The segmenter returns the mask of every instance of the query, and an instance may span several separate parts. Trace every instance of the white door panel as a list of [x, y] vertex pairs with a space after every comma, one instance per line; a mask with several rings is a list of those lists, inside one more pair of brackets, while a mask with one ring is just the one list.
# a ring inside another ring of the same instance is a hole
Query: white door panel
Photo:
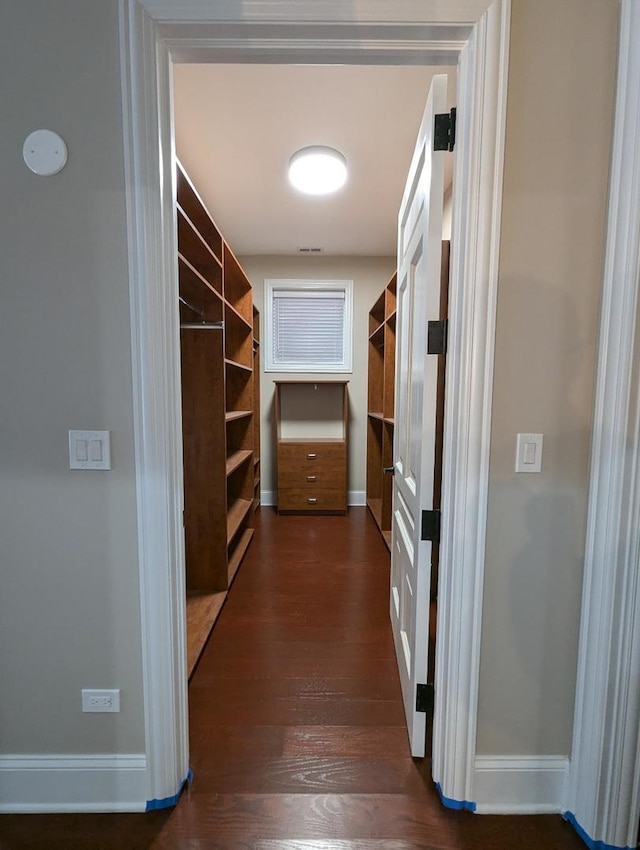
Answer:
[[432, 83], [399, 214], [398, 253], [396, 388], [390, 612], [412, 754], [424, 757], [426, 738], [425, 714], [416, 711], [416, 685], [427, 683], [429, 613], [432, 543], [420, 540], [422, 512], [433, 507], [437, 381], [438, 365], [436, 356], [427, 355], [427, 323], [439, 318], [444, 164], [444, 153], [433, 151], [434, 115], [446, 111], [446, 76], [435, 76]]

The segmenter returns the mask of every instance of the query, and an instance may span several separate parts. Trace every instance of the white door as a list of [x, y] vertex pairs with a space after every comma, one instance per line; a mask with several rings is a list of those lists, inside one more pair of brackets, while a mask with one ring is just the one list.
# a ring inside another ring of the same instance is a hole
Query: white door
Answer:
[[427, 323], [439, 319], [444, 169], [445, 152], [433, 150], [434, 116], [446, 112], [447, 77], [438, 75], [433, 78], [399, 213], [398, 248], [396, 387], [390, 610], [412, 756], [425, 756], [426, 714], [416, 709], [417, 686], [427, 683], [430, 586], [432, 543], [421, 539], [422, 512], [431, 509], [433, 503], [438, 356], [427, 354]]

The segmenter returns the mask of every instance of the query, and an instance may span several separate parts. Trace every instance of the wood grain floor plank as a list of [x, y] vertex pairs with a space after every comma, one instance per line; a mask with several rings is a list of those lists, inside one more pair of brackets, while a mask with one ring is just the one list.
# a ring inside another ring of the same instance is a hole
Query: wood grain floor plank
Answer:
[[404, 761], [408, 737], [406, 728], [404, 724], [398, 726], [378, 727], [301, 726], [285, 728], [283, 736], [283, 755], [290, 756], [315, 754], [323, 756], [335, 754], [346, 756], [363, 756], [382, 757], [394, 753]]
[[[397, 668], [395, 658], [391, 656], [381, 658], [371, 655], [364, 657], [360, 654], [350, 654], [349, 656], [335, 657], [328, 656], [318, 657], [279, 657], [277, 666], [278, 670], [277, 675], [282, 678], [306, 678], [310, 676], [343, 678], [355, 676], [390, 678], [397, 677]], [[193, 686], [200, 682], [208, 684], [222, 678], [241, 678], [249, 676], [255, 678], [268, 678], [274, 675], [270, 667], [265, 666], [263, 657], [250, 654], [243, 656], [205, 654], [199, 662], [197, 679]]]
[[335, 678], [308, 676], [301, 676], [294, 678], [269, 677], [265, 678], [248, 676], [226, 679], [208, 683], [196, 682], [190, 689], [190, 700], [194, 705], [199, 701], [212, 701], [218, 699], [242, 700], [294, 698], [317, 699], [339, 699], [397, 700], [401, 692], [399, 681], [395, 678], [384, 679], [380, 677], [343, 677]]
[[210, 828], [211, 834], [222, 840], [240, 836], [245, 840], [255, 841], [265, 839], [380, 839], [429, 840], [437, 846], [456, 849], [458, 837], [458, 819], [445, 810], [421, 811], [412, 797], [399, 794], [242, 794], [236, 795], [222, 794], [200, 795], [189, 791], [182, 807], [176, 810], [174, 828], [195, 827], [197, 836], [202, 829]]
[[255, 850], [446, 850], [445, 846], [424, 841], [408, 841], [388, 839], [356, 839], [346, 840], [342, 839], [334, 840], [320, 839], [312, 840], [278, 840], [269, 839], [265, 840], [257, 840], [254, 845]]
[[193, 780], [192, 793], [283, 794], [327, 793], [338, 794], [376, 794], [395, 793], [411, 795], [419, 795], [423, 791], [424, 779], [416, 768], [405, 760], [395, 760], [389, 757], [376, 758], [370, 755], [359, 757], [334, 755], [321, 756], [316, 753], [302, 756], [253, 760], [249, 771], [244, 763], [226, 764], [222, 767], [212, 764], [201, 768]]
[[404, 720], [403, 707], [395, 700], [342, 700], [338, 702], [331, 699], [321, 700], [284, 699], [260, 701], [256, 700], [252, 705], [245, 702], [223, 701], [213, 712], [208, 705], [197, 705], [190, 708], [190, 717], [193, 724], [203, 727], [234, 724], [248, 726], [254, 723], [258, 725], [279, 725], [290, 726], [294, 725], [361, 726], [396, 726]]

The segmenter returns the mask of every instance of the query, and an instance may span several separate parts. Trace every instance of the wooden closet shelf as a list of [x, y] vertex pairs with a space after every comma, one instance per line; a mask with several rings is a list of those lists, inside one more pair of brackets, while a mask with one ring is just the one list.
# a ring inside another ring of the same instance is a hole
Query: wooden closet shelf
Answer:
[[186, 603], [187, 623], [187, 675], [191, 677], [200, 655], [206, 644], [211, 631], [227, 597], [227, 591], [210, 593], [188, 591]]
[[368, 415], [368, 418], [375, 420], [383, 421], [384, 417], [382, 412], [376, 411], [369, 411], [367, 415]]
[[207, 288], [209, 294], [215, 297], [215, 298], [221, 305], [223, 301], [222, 294], [218, 291], [210, 281], [205, 278], [181, 252], [178, 252], [178, 257], [179, 265], [182, 264], [187, 268], [189, 272], [196, 276], [201, 283]]
[[226, 298], [224, 300], [225, 305], [225, 309], [229, 311], [233, 316], [236, 319], [245, 326], [249, 334], [253, 335], [253, 323], [248, 318], [241, 314], [231, 302]]
[[238, 498], [229, 505], [227, 515], [227, 544], [231, 543], [242, 523], [248, 514], [252, 506], [252, 500]]
[[377, 347], [381, 347], [384, 343], [384, 322], [371, 333], [369, 337], [369, 341]]
[[368, 498], [367, 501], [367, 505], [375, 521], [380, 529], [381, 524], [382, 510], [382, 500], [377, 498]]
[[222, 263], [220, 259], [214, 252], [209, 244], [199, 231], [197, 227], [187, 213], [178, 204], [177, 207], [179, 226], [180, 228], [180, 219], [184, 222], [192, 235], [192, 239], [195, 239], [200, 250], [204, 250], [207, 258], [213, 260], [218, 267], [222, 268]]
[[228, 456], [226, 460], [226, 473], [227, 477], [233, 473], [237, 469], [250, 458], [252, 454], [252, 450], [239, 450]]
[[225, 358], [225, 365], [251, 374], [253, 370], [251, 366], [247, 366], [229, 358]]
[[180, 364], [182, 382], [183, 464], [185, 500], [189, 506], [185, 528], [186, 588], [200, 594], [188, 607], [189, 620], [193, 619], [195, 632], [201, 635], [190, 650], [190, 670], [217, 614], [216, 608], [250, 541], [253, 524], [253, 508], [260, 467], [253, 464], [253, 451], [259, 452], [259, 355], [252, 352], [253, 340], [259, 337], [259, 313], [253, 304], [251, 283], [209, 214], [191, 180], [178, 161], [176, 165], [179, 290], [181, 327], [212, 328], [223, 333], [181, 333]]
[[237, 420], [250, 417], [253, 415], [253, 411], [249, 410], [243, 410], [241, 411], [230, 411], [226, 412], [225, 417], [226, 423]]
[[384, 420], [383, 420], [386, 425], [393, 426], [395, 425], [395, 419], [391, 417], [384, 417]]
[[230, 587], [237, 572], [238, 568], [254, 534], [254, 529], [246, 529], [240, 537], [229, 559], [228, 566], [228, 583]]

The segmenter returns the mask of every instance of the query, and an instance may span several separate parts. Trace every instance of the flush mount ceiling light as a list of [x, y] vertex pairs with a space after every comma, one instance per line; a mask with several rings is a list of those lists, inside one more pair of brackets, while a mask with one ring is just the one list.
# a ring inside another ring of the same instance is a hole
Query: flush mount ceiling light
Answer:
[[320, 195], [329, 194], [336, 191], [342, 187], [346, 181], [347, 177], [346, 159], [340, 152], [332, 148], [324, 146], [310, 146], [299, 150], [293, 154], [289, 162], [289, 179], [293, 186], [305, 194]]

